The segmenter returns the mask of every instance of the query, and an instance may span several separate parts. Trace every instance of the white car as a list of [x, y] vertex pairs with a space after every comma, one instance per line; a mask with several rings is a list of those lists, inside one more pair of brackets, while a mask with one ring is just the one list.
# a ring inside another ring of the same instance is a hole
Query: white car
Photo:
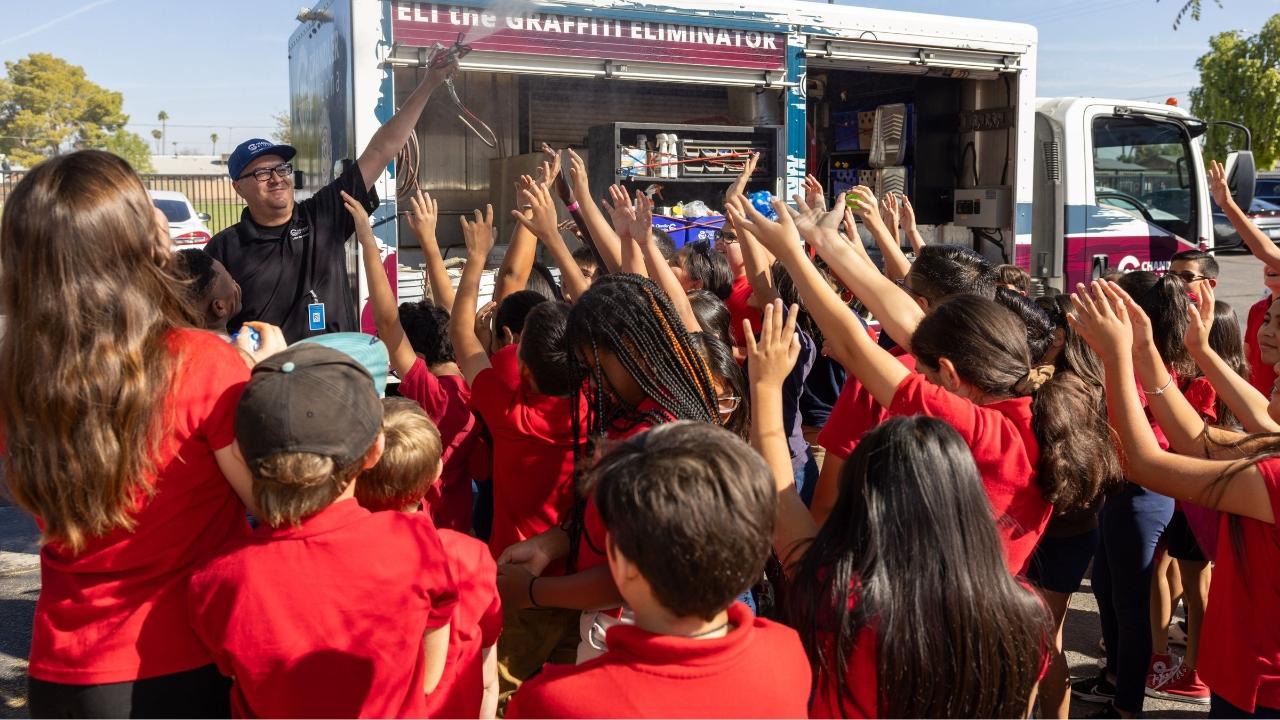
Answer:
[[176, 249], [203, 248], [211, 238], [211, 232], [205, 223], [210, 219], [208, 213], [197, 213], [189, 199], [182, 192], [157, 190], [147, 190], [154, 204], [165, 216], [168, 222], [170, 236], [174, 243]]

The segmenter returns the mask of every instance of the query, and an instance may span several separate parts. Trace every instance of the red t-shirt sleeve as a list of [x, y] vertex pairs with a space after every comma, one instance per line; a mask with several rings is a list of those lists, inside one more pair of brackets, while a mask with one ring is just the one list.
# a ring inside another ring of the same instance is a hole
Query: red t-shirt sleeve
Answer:
[[177, 412], [186, 414], [192, 427], [205, 439], [214, 451], [229, 447], [235, 439], [235, 413], [242, 393], [250, 377], [250, 371], [239, 354], [230, 343], [211, 333], [195, 330], [178, 332], [173, 341], [179, 360], [181, 377], [174, 388], [178, 394]]
[[423, 565], [419, 578], [419, 590], [428, 600], [430, 608], [426, 630], [440, 629], [451, 621], [459, 601], [456, 581], [449, 566], [449, 557], [428, 512], [409, 515], [415, 523], [422, 545]]
[[416, 358], [414, 364], [401, 380], [400, 391], [402, 396], [412, 399], [420, 405], [436, 423], [444, 413], [449, 401], [448, 393], [436, 376], [430, 372], [423, 358]]
[[517, 352], [518, 345], [510, 345], [501, 349], [490, 357], [490, 366], [476, 375], [471, 386], [470, 407], [484, 418], [487, 423], [492, 423], [496, 417], [505, 411], [513, 394], [517, 391], [521, 382]]
[[865, 433], [884, 419], [885, 411], [855, 377], [849, 376], [839, 395], [823, 428], [818, 435], [817, 443], [829, 453], [843, 460], [847, 460]]
[[1206, 420], [1211, 424], [1216, 424], [1218, 420], [1216, 402], [1216, 391], [1208, 379], [1202, 376], [1194, 379], [1182, 394], [1202, 418]]

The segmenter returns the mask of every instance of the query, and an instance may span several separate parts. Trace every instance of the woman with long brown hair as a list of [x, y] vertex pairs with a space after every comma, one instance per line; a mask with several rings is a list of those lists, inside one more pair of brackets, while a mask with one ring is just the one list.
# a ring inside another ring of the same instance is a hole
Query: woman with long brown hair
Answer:
[[27, 174], [8, 198], [0, 228], [0, 314], [7, 315], [7, 330], [0, 342], [0, 430], [8, 489], [19, 505], [36, 516], [43, 532], [41, 594], [36, 607], [30, 659], [30, 709], [33, 716], [216, 716], [229, 712], [229, 682], [221, 677], [187, 623], [186, 580], [191, 567], [213, 553], [228, 537], [246, 530], [245, 509], [251, 502], [249, 472], [232, 447], [234, 410], [249, 371], [232, 345], [201, 329], [176, 273], [171, 245], [137, 174], [119, 157], [100, 151], [78, 151], [43, 162]]

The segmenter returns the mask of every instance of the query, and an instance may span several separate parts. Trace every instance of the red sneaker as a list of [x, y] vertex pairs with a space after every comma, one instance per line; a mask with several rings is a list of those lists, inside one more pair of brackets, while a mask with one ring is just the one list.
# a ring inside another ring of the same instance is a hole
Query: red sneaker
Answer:
[[1162, 687], [1171, 681], [1181, 666], [1181, 660], [1170, 654], [1153, 654], [1150, 663], [1146, 683], [1146, 691], [1148, 695]]
[[1169, 681], [1157, 688], [1152, 688], [1149, 684], [1146, 690], [1146, 696], [1154, 698], [1203, 705], [1210, 705], [1210, 690], [1199, 678], [1196, 669], [1188, 667], [1184, 664], [1180, 664], [1177, 670]]

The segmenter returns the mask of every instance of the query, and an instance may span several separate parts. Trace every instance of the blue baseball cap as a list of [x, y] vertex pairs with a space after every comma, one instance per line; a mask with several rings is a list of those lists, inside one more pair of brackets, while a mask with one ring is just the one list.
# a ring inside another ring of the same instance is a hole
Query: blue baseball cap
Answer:
[[229, 175], [233, 181], [239, 179], [248, 165], [260, 156], [267, 155], [278, 155], [285, 161], [291, 160], [297, 153], [295, 148], [286, 144], [278, 144], [265, 139], [255, 138], [246, 141], [237, 146], [230, 156], [228, 162]]
[[385, 397], [385, 390], [388, 378], [389, 364], [389, 353], [384, 343], [377, 337], [357, 332], [337, 332], [301, 339], [290, 348], [304, 343], [325, 346], [343, 353], [359, 363], [373, 378], [375, 388], [379, 397]]

